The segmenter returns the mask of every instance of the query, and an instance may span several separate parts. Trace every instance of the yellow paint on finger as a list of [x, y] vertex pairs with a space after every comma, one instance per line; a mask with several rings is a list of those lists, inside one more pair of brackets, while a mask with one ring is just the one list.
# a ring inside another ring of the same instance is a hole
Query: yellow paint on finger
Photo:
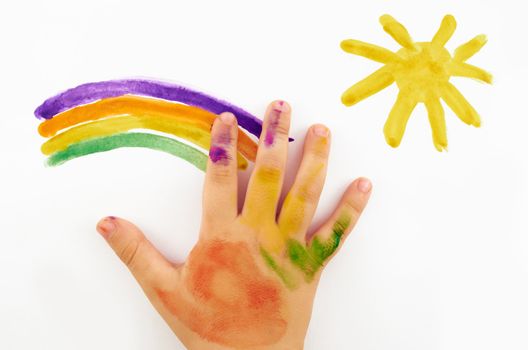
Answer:
[[248, 196], [245, 202], [242, 217], [243, 222], [255, 230], [264, 248], [271, 252], [277, 252], [285, 245], [276, 222], [276, 216], [277, 204], [280, 194], [280, 179], [282, 176], [282, 169], [274, 167], [261, 165], [256, 167], [250, 181], [248, 188]]
[[277, 202], [280, 194], [279, 180], [282, 175], [282, 169], [261, 165], [256, 167], [250, 181], [248, 188], [248, 195], [244, 208], [244, 214], [253, 225], [260, 225], [275, 221], [276, 209]]
[[268, 166], [260, 166], [255, 170], [256, 176], [255, 178], [258, 183], [267, 186], [277, 187], [277, 186], [282, 175], [282, 169], [272, 167]]
[[282, 238], [285, 240], [292, 237], [298, 235], [302, 227], [306, 225], [306, 221], [312, 219], [306, 217], [306, 209], [307, 205], [315, 206], [317, 203], [307, 203], [312, 198], [307, 198], [306, 194], [310, 192], [309, 188], [317, 182], [317, 177], [324, 176], [323, 171], [325, 167], [324, 163], [313, 165], [313, 168], [308, 175], [298, 187], [294, 187], [288, 194], [283, 204], [278, 223]]

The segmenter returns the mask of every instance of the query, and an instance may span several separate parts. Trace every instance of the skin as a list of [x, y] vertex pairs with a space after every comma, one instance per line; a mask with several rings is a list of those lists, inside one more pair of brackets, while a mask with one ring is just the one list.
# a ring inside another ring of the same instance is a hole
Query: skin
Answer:
[[312, 310], [313, 300], [321, 274], [329, 260], [335, 255], [357, 221], [367, 202], [371, 191], [371, 183], [365, 178], [356, 179], [348, 186], [334, 211], [322, 225], [313, 232], [308, 232], [325, 180], [330, 143], [330, 131], [322, 125], [314, 125], [307, 131], [302, 158], [294, 183], [278, 213], [278, 202], [282, 188], [287, 155], [291, 107], [283, 101], [275, 101], [269, 106], [265, 117], [254, 170], [250, 179], [243, 208], [238, 212], [237, 193], [237, 167], [236, 163], [237, 127], [233, 114], [223, 113], [215, 120], [211, 133], [213, 151], [208, 161], [204, 188], [202, 221], [198, 241], [185, 262], [175, 264], [165, 259], [138, 228], [124, 219], [113, 217], [104, 218], [97, 224], [97, 229], [132, 273], [153, 305], [184, 345], [189, 349], [302, 349]]

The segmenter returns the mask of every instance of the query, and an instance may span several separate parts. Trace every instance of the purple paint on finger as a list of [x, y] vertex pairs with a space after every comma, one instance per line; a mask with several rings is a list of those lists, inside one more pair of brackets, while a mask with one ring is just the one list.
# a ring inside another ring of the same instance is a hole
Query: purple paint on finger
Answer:
[[229, 162], [230, 157], [229, 156], [224, 148], [217, 146], [211, 146], [209, 152], [209, 157], [213, 163], [219, 163], [223, 165], [227, 165]]
[[268, 146], [272, 146], [274, 142], [274, 139], [275, 135], [274, 130], [271, 130], [271, 128], [268, 128], [265, 138], [265, 145]]
[[267, 126], [266, 130], [266, 134], [264, 140], [265, 145], [269, 147], [273, 145], [275, 138], [277, 128], [279, 124], [280, 120], [281, 113], [282, 111], [274, 108], [271, 112], [269, 125]]

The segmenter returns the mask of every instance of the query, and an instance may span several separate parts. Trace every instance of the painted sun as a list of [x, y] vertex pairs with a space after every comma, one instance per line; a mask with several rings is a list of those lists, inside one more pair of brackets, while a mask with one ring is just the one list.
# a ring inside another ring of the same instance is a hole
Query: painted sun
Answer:
[[444, 46], [456, 30], [456, 21], [450, 14], [444, 17], [438, 31], [430, 42], [414, 42], [405, 27], [389, 15], [384, 15], [379, 18], [383, 29], [403, 47], [396, 52], [371, 44], [352, 39], [341, 41], [341, 48], [348, 53], [359, 55], [384, 64], [384, 66], [346, 90], [341, 98], [343, 104], [350, 106], [380, 91], [396, 82], [400, 92], [384, 126], [385, 141], [392, 147], [398, 147], [401, 142], [409, 117], [418, 103], [425, 103], [432, 132], [433, 143], [438, 151], [447, 150], [448, 142], [443, 108], [440, 100], [442, 99], [465, 124], [480, 127], [480, 118], [477, 112], [454, 85], [449, 81], [451, 77], [463, 77], [472, 78], [489, 84], [493, 81], [491, 74], [482, 69], [465, 62], [480, 50], [487, 42], [486, 35], [479, 35], [456, 49], [452, 56]]

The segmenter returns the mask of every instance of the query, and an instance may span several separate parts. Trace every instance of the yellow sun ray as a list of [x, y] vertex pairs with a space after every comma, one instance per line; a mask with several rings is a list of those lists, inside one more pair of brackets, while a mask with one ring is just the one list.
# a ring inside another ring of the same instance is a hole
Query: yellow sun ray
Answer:
[[439, 29], [432, 40], [433, 45], [443, 46], [447, 43], [452, 36], [456, 29], [456, 20], [452, 15], [448, 15], [443, 18]]
[[346, 52], [362, 56], [384, 64], [384, 66], [346, 90], [341, 97], [342, 103], [347, 106], [351, 106], [396, 82], [400, 92], [385, 124], [384, 131], [386, 142], [393, 147], [398, 147], [403, 137], [408, 119], [419, 102], [425, 104], [432, 131], [433, 143], [438, 151], [447, 150], [447, 137], [444, 110], [439, 98], [442, 98], [458, 117], [465, 123], [476, 127], [480, 127], [480, 117], [476, 111], [449, 80], [452, 76], [472, 78], [487, 83], [492, 83], [492, 75], [485, 70], [464, 62], [482, 48], [486, 42], [486, 36], [480, 35], [457, 48], [453, 57], [444, 47], [455, 31], [457, 25], [453, 16], [449, 15], [444, 17], [439, 28], [431, 42], [414, 42], [405, 27], [389, 15], [384, 15], [379, 19], [383, 29], [403, 47], [395, 53], [378, 46], [351, 39], [342, 41], [341, 48]]
[[386, 67], [384, 67], [371, 74], [371, 75], [355, 84], [344, 92], [341, 97], [342, 103], [347, 106], [351, 106], [391, 85], [395, 81], [392, 75]]
[[444, 111], [440, 101], [438, 97], [434, 96], [426, 99], [425, 104], [428, 114], [428, 116], [432, 131], [432, 136], [435, 147], [438, 151], [442, 152], [443, 150], [447, 150], [447, 137], [445, 119], [444, 115]]
[[380, 17], [380, 22], [386, 32], [397, 42], [404, 47], [410, 49], [416, 49], [416, 45], [405, 27], [390, 15], [384, 15]]
[[455, 50], [453, 60], [456, 61], [463, 62], [470, 58], [475, 54], [479, 52], [482, 47], [487, 43], [487, 39], [486, 35], [481, 34], [472, 39], [466, 43], [461, 45]]
[[398, 147], [404, 134], [408, 120], [412, 112], [417, 105], [417, 101], [413, 99], [411, 95], [401, 90], [396, 101], [392, 108], [384, 127], [384, 133], [386, 141], [391, 147]]
[[480, 117], [476, 111], [471, 105], [458, 90], [455, 86], [450, 83], [448, 83], [441, 87], [440, 92], [442, 98], [446, 103], [461, 120], [465, 123], [477, 127], [481, 125]]
[[396, 62], [400, 59], [398, 55], [391, 51], [379, 46], [352, 39], [341, 41], [341, 48], [346, 52], [364, 57], [380, 63], [387, 63]]
[[491, 84], [492, 82], [492, 75], [488, 72], [482, 69], [472, 65], [466, 63], [460, 62], [454, 62], [450, 65], [449, 69], [452, 76], [472, 78], [486, 83]]

